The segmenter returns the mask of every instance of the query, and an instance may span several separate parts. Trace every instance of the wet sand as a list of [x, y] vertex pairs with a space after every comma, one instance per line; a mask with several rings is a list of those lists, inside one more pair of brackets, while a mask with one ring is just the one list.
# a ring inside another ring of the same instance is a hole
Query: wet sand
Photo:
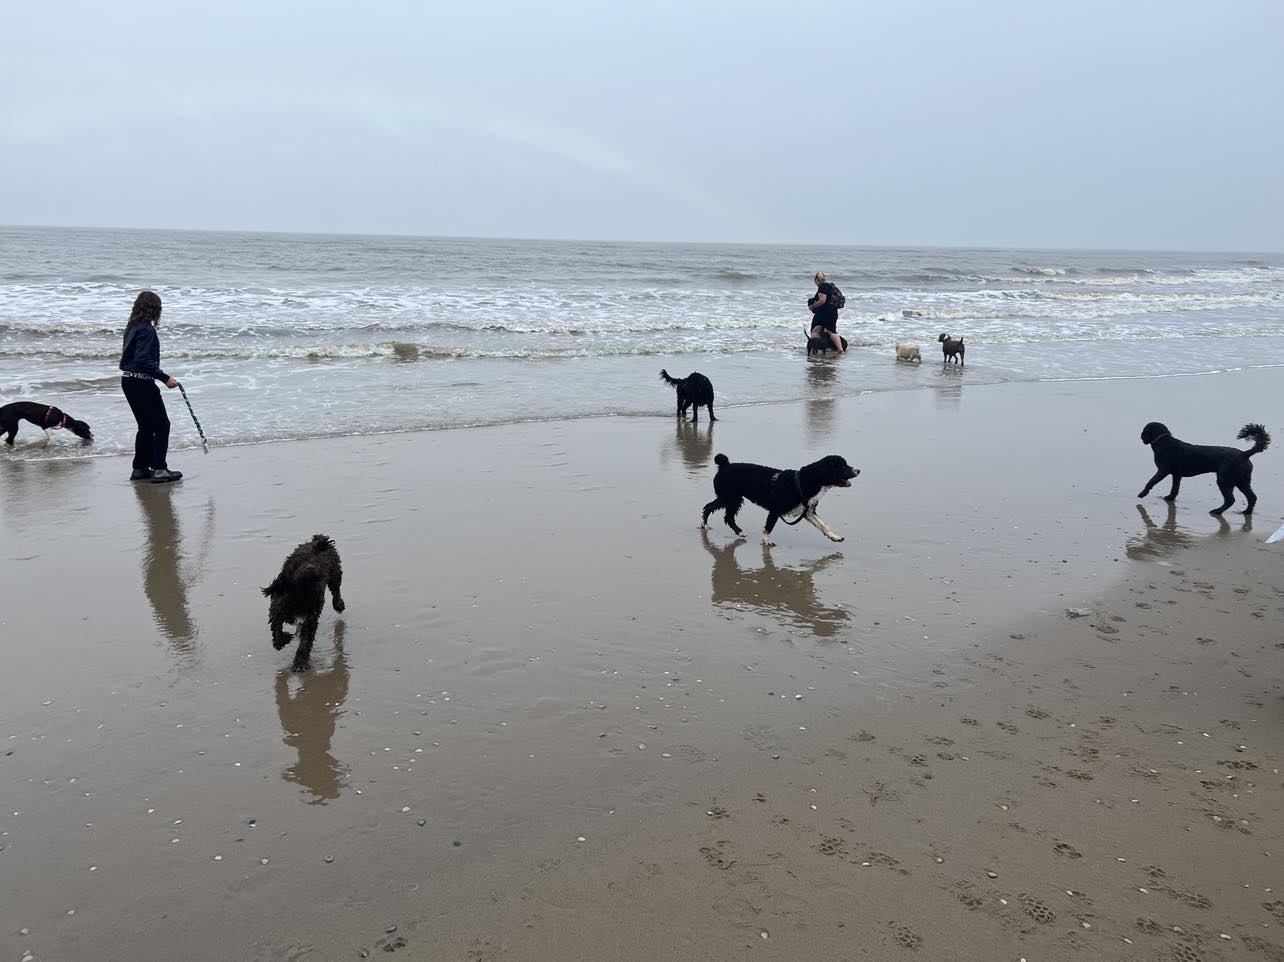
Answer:
[[[1284, 516], [1284, 472], [1273, 449], [1257, 458], [1258, 517], [1208, 517], [1218, 495], [1210, 478], [1187, 480], [1178, 507], [1133, 497], [1154, 469], [1136, 434], [1154, 417], [1193, 440], [1227, 444], [1247, 419], [1284, 431], [1284, 405], [1269, 370], [1212, 377], [966, 386], [731, 410], [714, 427], [675, 424], [662, 397], [654, 419], [608, 419], [230, 448], [173, 459], [191, 475], [180, 487], [131, 487], [124, 459], [0, 463], [4, 668], [0, 675], [0, 952], [15, 959], [407, 959], [1185, 959], [1284, 958], [1280, 755], [1284, 752], [1281, 548], [1262, 544]], [[757, 543], [763, 513], [745, 508], [746, 542], [696, 528], [715, 453], [791, 467], [832, 450], [864, 470], [852, 489], [829, 494], [821, 514], [847, 541], [834, 546], [808, 525], [780, 529], [769, 553]], [[346, 615], [325, 614], [310, 674], [288, 673], [291, 651], [272, 652], [260, 593], [292, 545], [320, 530], [336, 537], [345, 563]], [[822, 387], [834, 362], [818, 362], [805, 375]]]

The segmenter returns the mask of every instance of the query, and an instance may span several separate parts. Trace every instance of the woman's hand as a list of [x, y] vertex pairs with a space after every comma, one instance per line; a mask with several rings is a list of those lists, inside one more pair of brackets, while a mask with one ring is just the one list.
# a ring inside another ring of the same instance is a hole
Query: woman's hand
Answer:
[[165, 383], [166, 388], [172, 389], [176, 387], [178, 382], [171, 375]]

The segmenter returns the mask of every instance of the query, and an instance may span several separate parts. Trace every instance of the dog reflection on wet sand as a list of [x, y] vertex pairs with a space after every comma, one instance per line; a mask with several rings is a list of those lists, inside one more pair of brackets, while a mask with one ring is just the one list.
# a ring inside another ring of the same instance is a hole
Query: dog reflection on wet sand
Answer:
[[[282, 776], [286, 781], [302, 785], [313, 797], [308, 804], [323, 804], [338, 797], [345, 784], [349, 769], [332, 756], [332, 742], [339, 718], [343, 715], [349, 684], [349, 671], [344, 650], [345, 622], [337, 621], [334, 625], [334, 659], [329, 669], [299, 674], [290, 669], [278, 669], [275, 684], [276, 705], [285, 743], [297, 752], [297, 761], [285, 769]], [[290, 691], [291, 683], [296, 681], [294, 692]]]
[[850, 616], [843, 608], [827, 606], [821, 602], [814, 581], [815, 577], [843, 556], [839, 551], [796, 567], [783, 567], [775, 564], [769, 551], [761, 548], [762, 562], [761, 567], [742, 567], [734, 552], [746, 543], [737, 541], [724, 545], [715, 545], [706, 534], [702, 536], [703, 545], [714, 559], [711, 578], [711, 600], [716, 605], [748, 608], [790, 624], [804, 627], [816, 636], [825, 638], [837, 635]]
[[1241, 525], [1236, 529], [1220, 515], [1216, 516], [1219, 523], [1219, 529], [1211, 535], [1199, 538], [1193, 537], [1190, 532], [1177, 525], [1177, 504], [1170, 502], [1166, 506], [1166, 516], [1162, 524], [1156, 524], [1144, 505], [1135, 505], [1146, 529], [1141, 536], [1130, 539], [1125, 548], [1126, 555], [1132, 560], [1153, 560], [1171, 555], [1182, 549], [1189, 548], [1208, 538], [1228, 538], [1236, 532], [1252, 532], [1252, 515], [1246, 515]]
[[666, 444], [666, 449], [663, 456], [667, 462], [669, 447], [678, 453], [689, 474], [704, 473], [712, 462], [713, 454], [713, 437], [714, 425], [710, 423], [706, 425], [697, 424], [682, 419], [675, 422], [675, 433], [671, 446]]

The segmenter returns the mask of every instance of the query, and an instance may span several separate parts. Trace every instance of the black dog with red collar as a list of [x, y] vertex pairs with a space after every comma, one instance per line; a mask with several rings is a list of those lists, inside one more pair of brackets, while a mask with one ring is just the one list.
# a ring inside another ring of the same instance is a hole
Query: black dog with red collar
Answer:
[[49, 431], [56, 429], [66, 429], [85, 441], [93, 441], [90, 426], [85, 422], [74, 419], [55, 406], [28, 401], [18, 401], [0, 407], [0, 434], [5, 435], [5, 444], [13, 447], [20, 421], [26, 421], [40, 427], [45, 433], [47, 444], [50, 439]]

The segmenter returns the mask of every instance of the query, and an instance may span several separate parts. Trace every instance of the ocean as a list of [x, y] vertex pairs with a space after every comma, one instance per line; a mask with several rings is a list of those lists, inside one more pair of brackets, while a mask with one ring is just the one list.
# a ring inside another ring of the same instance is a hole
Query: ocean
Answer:
[[[673, 392], [657, 378], [662, 366], [678, 377], [697, 369], [714, 380], [720, 412], [743, 405], [891, 390], [936, 390], [957, 396], [967, 383], [1162, 376], [1284, 365], [1284, 255], [665, 244], [0, 227], [0, 404], [23, 398], [56, 405], [92, 425], [96, 441], [88, 447], [61, 431], [47, 448], [31, 425], [21, 428], [17, 450], [0, 456], [45, 459], [132, 451], [133, 421], [119, 389], [117, 364], [123, 327], [136, 292], [149, 286], [163, 297], [162, 366], [184, 383], [212, 445], [619, 414], [672, 417]], [[825, 270], [848, 298], [838, 326], [853, 348], [844, 358], [807, 359], [804, 338], [814, 271]], [[177, 449], [199, 444], [178, 392], [166, 392]], [[967, 338], [967, 368], [942, 366], [936, 338], [941, 331]], [[923, 346], [921, 367], [894, 361], [896, 340]], [[1251, 413], [1229, 414], [1228, 431]]]

